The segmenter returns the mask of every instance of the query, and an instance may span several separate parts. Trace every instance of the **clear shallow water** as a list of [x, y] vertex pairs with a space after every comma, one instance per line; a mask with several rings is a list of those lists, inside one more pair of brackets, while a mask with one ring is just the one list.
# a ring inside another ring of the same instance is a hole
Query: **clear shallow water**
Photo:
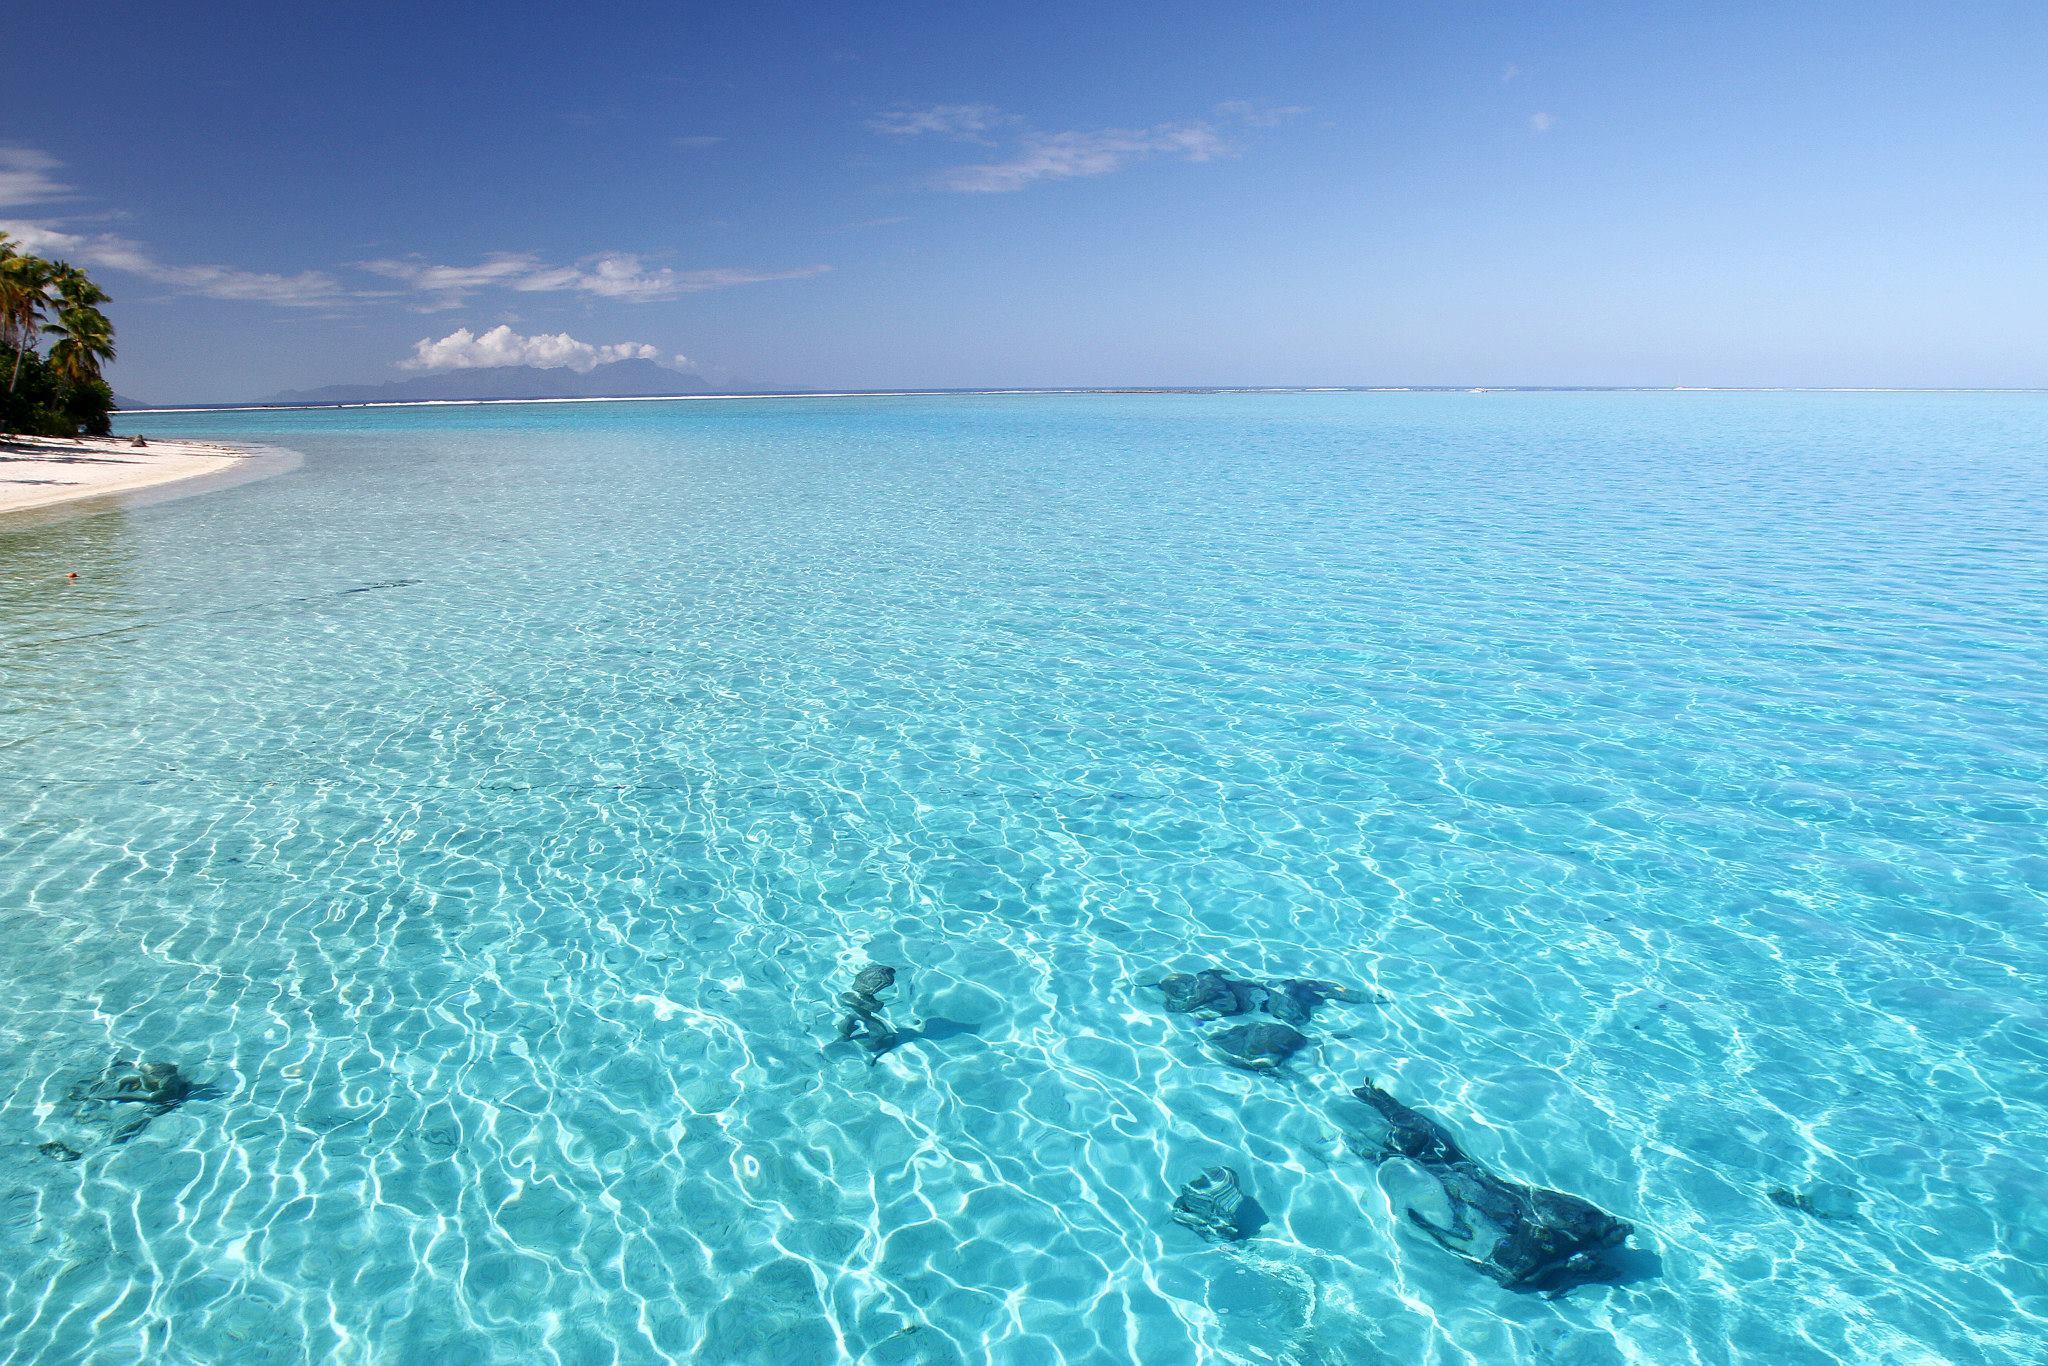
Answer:
[[[1898, 1362], [2039, 1360], [2048, 1324], [2048, 842], [2041, 798], [2048, 771], [2048, 398], [1973, 396], [1324, 396], [875, 399], [142, 417], [141, 428], [287, 444], [307, 458], [279, 478], [170, 503], [0, 531], [0, 1344], [21, 1360], [791, 1361]], [[1377, 1170], [1344, 1145], [1366, 1076], [1437, 1116], [1499, 1170], [1584, 1196], [1636, 1223], [1655, 1273], [1554, 1301], [1506, 1292], [1397, 1227]], [[1386, 999], [1323, 1009], [1286, 1077], [1232, 1071], [1141, 982], [1207, 961], [1249, 977], [1323, 976]], [[68, 1089], [132, 1058], [173, 1061], [209, 1089], [116, 1145], [78, 1119]], [[873, 1068], [830, 1041], [836, 992], [869, 960], [905, 967], [892, 1017], [932, 1023]], [[1168, 1218], [1176, 1187], [1212, 1163], [1234, 1164], [1273, 1221], [1238, 1251], [1210, 1246]], [[1858, 1192], [1861, 1216], [1832, 1224], [1765, 1197], [1818, 1182]]]

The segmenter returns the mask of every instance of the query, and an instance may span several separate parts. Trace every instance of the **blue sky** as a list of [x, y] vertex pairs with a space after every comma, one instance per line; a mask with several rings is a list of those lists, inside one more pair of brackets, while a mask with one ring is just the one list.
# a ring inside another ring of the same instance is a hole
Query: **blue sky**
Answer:
[[2048, 5], [1252, 5], [1167, 5], [352, 6], [101, 5], [89, 33], [49, 33], [57, 52], [13, 68], [0, 123], [0, 225], [89, 267], [115, 296], [118, 389], [147, 401], [233, 401], [312, 384], [397, 378], [416, 368], [512, 359], [584, 365], [618, 354], [686, 357], [715, 377], [780, 387], [1180, 384], [2048, 384]]

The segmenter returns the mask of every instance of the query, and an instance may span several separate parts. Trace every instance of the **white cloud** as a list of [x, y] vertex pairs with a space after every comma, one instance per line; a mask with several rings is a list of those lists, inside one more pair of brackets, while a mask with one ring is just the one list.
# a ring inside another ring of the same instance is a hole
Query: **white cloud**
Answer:
[[841, 233], [891, 226], [911, 221], [907, 215], [890, 215], [845, 223], [824, 230], [828, 232]]
[[1230, 154], [1231, 149], [1209, 124], [1198, 123], [1161, 124], [1148, 129], [1118, 129], [1024, 134], [1012, 156], [996, 162], [957, 166], [941, 172], [933, 182], [938, 188], [962, 192], [995, 193], [1016, 191], [1036, 182], [1108, 174], [1135, 160], [1164, 155], [1201, 163]]
[[[603, 298], [647, 302], [747, 284], [816, 276], [830, 269], [823, 263], [775, 271], [731, 267], [685, 270], [647, 266], [635, 255], [613, 252], [586, 257], [572, 265], [556, 266], [531, 253], [495, 253], [472, 265], [435, 264], [413, 257], [362, 262], [358, 268], [400, 283], [424, 297], [424, 312], [459, 307], [476, 290], [495, 287], [523, 291], [577, 291]], [[264, 302], [282, 306], [316, 306], [387, 297], [391, 294], [346, 285], [326, 271], [312, 270], [286, 275], [207, 264], [178, 264], [162, 261], [143, 243], [106, 233], [84, 234], [66, 230], [58, 220], [0, 222], [0, 228], [19, 241], [23, 250], [86, 267], [127, 273], [191, 294], [220, 299]], [[16, 146], [0, 146], [0, 207], [63, 197], [69, 191], [52, 177], [60, 163], [38, 150]]]
[[507, 283], [544, 268], [538, 258], [529, 255], [499, 253], [473, 266], [438, 265], [406, 260], [381, 260], [362, 263], [363, 268], [373, 273], [399, 280], [423, 291], [459, 295], [482, 286]]
[[475, 289], [490, 286], [509, 286], [547, 268], [539, 258], [527, 254], [497, 253], [472, 266], [440, 265], [412, 259], [383, 259], [359, 263], [362, 270], [398, 281], [429, 296], [418, 311], [433, 312], [460, 307]]
[[[179, 292], [221, 299], [264, 302], [286, 306], [330, 305], [347, 293], [331, 275], [313, 270], [287, 276], [207, 264], [182, 265], [161, 261], [142, 243], [107, 233], [78, 234], [44, 221], [0, 223], [0, 229], [16, 240], [24, 251], [85, 267], [126, 273], [169, 286]], [[51, 175], [61, 163], [35, 148], [0, 146], [0, 206], [36, 203], [65, 197], [70, 191]]]
[[[1037, 182], [1108, 174], [1136, 160], [1165, 156], [1200, 162], [1230, 155], [1233, 149], [1209, 122], [1197, 121], [1158, 124], [1151, 127], [1043, 132], [1021, 127], [1022, 120], [986, 104], [952, 104], [880, 112], [868, 120], [870, 130], [897, 136], [936, 134], [995, 147], [1009, 141], [1008, 153], [994, 160], [945, 168], [928, 182], [935, 188], [970, 193], [1014, 192]], [[1217, 115], [1248, 127], [1272, 127], [1306, 112], [1305, 106], [1266, 106], [1248, 100], [1229, 100], [1216, 105]]]
[[65, 197], [70, 188], [58, 182], [50, 175], [60, 164], [56, 159], [36, 149], [20, 146], [0, 146], [0, 207], [38, 203]]
[[99, 268], [136, 275], [190, 294], [226, 300], [265, 302], [285, 306], [327, 305], [347, 296], [341, 284], [325, 272], [310, 271], [289, 275], [246, 271], [217, 265], [179, 265], [159, 261], [141, 243], [109, 234], [79, 235], [36, 223], [7, 223], [0, 226], [31, 253], [90, 268]]
[[1273, 127], [1306, 113], [1308, 107], [1297, 105], [1262, 105], [1246, 100], [1230, 100], [1217, 104], [1216, 111], [1219, 115], [1238, 120], [1251, 127]]
[[430, 296], [429, 309], [457, 307], [476, 289], [494, 286], [525, 292], [578, 291], [601, 297], [636, 302], [650, 302], [745, 284], [812, 277], [830, 269], [821, 264], [782, 270], [719, 268], [679, 271], [665, 267], [649, 268], [632, 253], [603, 253], [569, 266], [551, 266], [531, 254], [499, 253], [471, 266], [438, 265], [413, 259], [387, 259], [362, 263], [365, 270], [405, 283]]
[[1540, 134], [1550, 131], [1555, 125], [1556, 119], [1553, 114], [1546, 112], [1536, 112], [1531, 115], [1529, 120], [1532, 131]]
[[977, 136], [1001, 123], [1014, 122], [1014, 118], [1004, 115], [995, 107], [983, 104], [948, 104], [919, 109], [885, 111], [872, 116], [867, 126], [874, 131], [893, 135], [908, 136], [929, 133], [980, 140]]
[[649, 269], [632, 254], [610, 253], [591, 258], [578, 266], [540, 272], [511, 284], [518, 290], [578, 290], [602, 297], [639, 301], [670, 299], [682, 295], [750, 284], [815, 276], [830, 268], [822, 265], [770, 271], [734, 268], [718, 268], [678, 271], [665, 267]]
[[463, 327], [438, 340], [422, 339], [415, 344], [413, 356], [398, 363], [403, 370], [438, 371], [513, 366], [548, 369], [565, 368], [585, 374], [598, 366], [622, 360], [642, 359], [677, 368], [689, 366], [688, 358], [678, 355], [666, 359], [660, 349], [649, 343], [629, 342], [601, 345], [584, 342], [565, 333], [526, 335], [517, 333], [504, 324], [478, 335]]

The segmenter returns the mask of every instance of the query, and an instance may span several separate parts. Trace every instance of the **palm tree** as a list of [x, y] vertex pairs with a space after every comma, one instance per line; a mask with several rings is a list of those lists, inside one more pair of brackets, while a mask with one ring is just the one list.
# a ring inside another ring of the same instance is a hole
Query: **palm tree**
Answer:
[[[0, 346], [13, 346], [14, 356], [0, 405], [6, 424], [22, 424], [24, 430], [75, 430], [80, 426], [104, 433], [110, 395], [101, 372], [104, 364], [115, 357], [114, 331], [101, 307], [110, 297], [77, 268], [20, 251], [17, 242], [0, 232]], [[33, 358], [30, 391], [24, 396], [20, 384], [24, 355]], [[46, 333], [52, 340], [46, 357], [38, 354], [38, 344]]]
[[48, 282], [58, 295], [58, 321], [41, 329], [56, 338], [48, 355], [53, 368], [75, 383], [100, 379], [102, 363], [116, 356], [111, 324], [97, 306], [110, 300], [82, 271], [60, 261], [48, 267]]
[[19, 333], [16, 321], [22, 301], [20, 294], [26, 283], [23, 273], [25, 268], [17, 263], [26, 259], [14, 249], [13, 240], [5, 232], [0, 232], [0, 341], [13, 342]]
[[15, 252], [4, 239], [0, 239], [0, 334], [16, 348], [8, 386], [11, 393], [18, 377], [22, 352], [33, 347], [43, 313], [48, 303], [46, 290], [51, 280], [52, 266], [39, 258]]
[[50, 348], [49, 359], [52, 368], [75, 384], [101, 379], [101, 364], [114, 358], [116, 354], [111, 324], [102, 312], [91, 306], [67, 307], [60, 308], [57, 322], [43, 329], [57, 338]]
[[110, 297], [102, 290], [82, 271], [66, 262], [58, 261], [48, 265], [48, 283], [55, 291], [62, 304], [68, 307], [93, 307], [110, 301]]

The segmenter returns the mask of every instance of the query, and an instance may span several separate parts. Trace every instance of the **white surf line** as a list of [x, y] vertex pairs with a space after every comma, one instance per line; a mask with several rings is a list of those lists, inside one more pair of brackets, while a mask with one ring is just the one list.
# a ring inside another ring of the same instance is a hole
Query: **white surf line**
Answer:
[[1886, 387], [1869, 386], [1673, 386], [1556, 387], [1510, 386], [1266, 386], [1093, 388], [1089, 387], [962, 390], [952, 389], [835, 391], [431, 400], [387, 400], [298, 404], [253, 404], [118, 409], [113, 416], [191, 413], [323, 411], [398, 408], [653, 402], [738, 401], [919, 397], [1152, 396], [1255, 394], [1504, 394], [1748, 394], [1771, 393], [1854, 394], [1970, 394], [2003, 395], [2048, 394], [2048, 388]]

